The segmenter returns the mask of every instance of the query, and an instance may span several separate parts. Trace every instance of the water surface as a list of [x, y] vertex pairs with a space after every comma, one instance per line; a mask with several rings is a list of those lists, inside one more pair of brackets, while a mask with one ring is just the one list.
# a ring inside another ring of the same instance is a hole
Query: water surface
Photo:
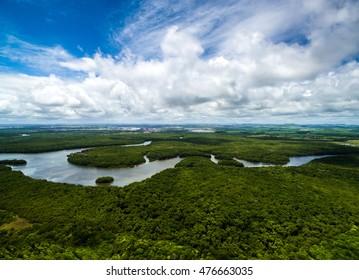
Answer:
[[[85, 149], [72, 149], [70, 150], [66, 150], [51, 152], [27, 154], [29, 153], [16, 153], [0, 154], [0, 160], [5, 159], [23, 159], [27, 161], [27, 164], [22, 166], [12, 166], [12, 170], [19, 170], [29, 177], [40, 179], [45, 179], [49, 181], [92, 186], [96, 185], [95, 180], [99, 177], [106, 176], [110, 176], [114, 178], [112, 185], [124, 186], [134, 182], [141, 181], [152, 176], [157, 173], [169, 168], [172, 168], [183, 159], [178, 157], [173, 159], [150, 162], [146, 156], [144, 157], [146, 162], [133, 168], [107, 168], [85, 167], [72, 164], [67, 161], [67, 155], [81, 151]], [[137, 144], [134, 146], [145, 145], [149, 145], [150, 142], [146, 142], [142, 144]]]
[[[322, 155], [320, 156], [301, 156], [289, 157], [289, 161], [287, 164], [281, 165], [270, 164], [266, 163], [256, 162], [252, 162], [240, 159], [234, 157], [233, 160], [243, 163], [244, 167], [260, 167], [281, 166], [287, 167], [292, 166], [300, 166], [306, 164], [315, 159], [316, 159], [333, 156], [334, 155]], [[215, 163], [218, 163], [218, 159], [216, 159], [214, 155], [211, 155], [211, 161]]]

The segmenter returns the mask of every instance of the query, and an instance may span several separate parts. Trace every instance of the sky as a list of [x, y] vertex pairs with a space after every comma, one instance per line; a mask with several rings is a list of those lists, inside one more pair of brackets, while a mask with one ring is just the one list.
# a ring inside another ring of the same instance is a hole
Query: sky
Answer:
[[173, 1], [161, 0], [135, 1], [117, 0], [80, 0], [76, 1], [52, 0], [0, 0], [0, 123], [7, 124], [39, 123], [44, 124], [80, 124], [105, 123], [128, 124], [152, 123], [179, 124], [196, 123], [200, 124], [283, 123], [314, 124], [359, 124], [359, 0], [238, 0], [234, 1], [192, 0]]

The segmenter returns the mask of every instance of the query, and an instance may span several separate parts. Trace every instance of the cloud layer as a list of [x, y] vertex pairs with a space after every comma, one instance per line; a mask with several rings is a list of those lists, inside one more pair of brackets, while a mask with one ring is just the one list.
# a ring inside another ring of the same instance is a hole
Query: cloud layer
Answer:
[[180, 123], [187, 122], [286, 122], [357, 123], [359, 115], [359, 64], [355, 59], [359, 52], [359, 6], [356, 1], [256, 1], [256, 6], [250, 1], [207, 2], [199, 6], [193, 1], [185, 1], [173, 6], [168, 1], [154, 1], [144, 2], [137, 13], [127, 20], [126, 26], [112, 32], [113, 41], [123, 47], [117, 56], [110, 56], [99, 51], [92, 56], [74, 57], [60, 46], [52, 47], [37, 46], [9, 36], [6, 45], [0, 48], [0, 56], [33, 68], [40, 68], [48, 74], [34, 75], [9, 71], [0, 72], [0, 120], [14, 122], [108, 122], [127, 123], [150, 122]]

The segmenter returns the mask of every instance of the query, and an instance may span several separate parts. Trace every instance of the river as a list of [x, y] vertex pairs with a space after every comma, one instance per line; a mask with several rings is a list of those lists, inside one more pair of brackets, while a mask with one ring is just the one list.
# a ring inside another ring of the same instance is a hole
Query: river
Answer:
[[[147, 157], [144, 157], [146, 161], [145, 163], [132, 168], [107, 168], [85, 167], [72, 164], [67, 161], [67, 155], [81, 151], [85, 149], [73, 149], [69, 150], [65, 150], [41, 153], [14, 153], [0, 154], [0, 160], [7, 159], [23, 159], [27, 161], [27, 164], [22, 166], [12, 166], [12, 169], [21, 171], [27, 176], [38, 179], [45, 179], [49, 181], [83, 185], [88, 186], [92, 186], [96, 185], [95, 180], [99, 177], [106, 176], [110, 176], [114, 178], [112, 185], [123, 186], [127, 185], [131, 183], [141, 181], [152, 176], [157, 173], [169, 168], [172, 168], [183, 159], [179, 158], [180, 157], [166, 160], [161, 160], [150, 162]], [[142, 144], [128, 145], [123, 146], [141, 146], [148, 145], [152, 142], [149, 141]]]
[[[244, 167], [260, 167], [281, 166], [287, 167], [292, 166], [300, 166], [310, 162], [312, 160], [321, 158], [333, 156], [334, 155], [322, 155], [320, 156], [301, 156], [289, 157], [289, 161], [287, 164], [281, 165], [270, 164], [266, 163], [256, 162], [252, 162], [240, 159], [234, 157], [233, 160], [243, 163]], [[218, 164], [219, 159], [216, 159], [214, 155], [211, 155], [211, 161]]]
[[[88, 186], [92, 186], [96, 185], [95, 180], [99, 177], [106, 176], [110, 176], [114, 178], [112, 185], [123, 186], [146, 179], [166, 169], [173, 167], [183, 159], [178, 157], [166, 160], [159, 160], [151, 162], [145, 157], [146, 163], [130, 168], [107, 168], [85, 167], [72, 164], [67, 161], [67, 155], [81, 151], [85, 149], [71, 149], [51, 152], [39, 153], [14, 153], [0, 154], [0, 160], [7, 159], [23, 159], [27, 161], [27, 164], [22, 166], [12, 166], [12, 169], [21, 171], [27, 176], [38, 179], [45, 179], [49, 181], [83, 185]], [[307, 163], [314, 159], [328, 156], [301, 156], [299, 157], [291, 157], [289, 162], [285, 166], [299, 166]], [[262, 163], [255, 163], [235, 158], [233, 159], [243, 163], [245, 167], [257, 167], [274, 166], [274, 165]], [[141, 144], [128, 145], [123, 146], [142, 146], [152, 144], [148, 141]], [[219, 161], [211, 154], [211, 160], [216, 163]]]

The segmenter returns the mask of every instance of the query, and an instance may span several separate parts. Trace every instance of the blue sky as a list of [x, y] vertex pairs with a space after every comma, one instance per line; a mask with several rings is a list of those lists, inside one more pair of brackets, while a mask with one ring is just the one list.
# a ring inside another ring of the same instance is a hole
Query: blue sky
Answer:
[[353, 0], [313, 1], [308, 0], [208, 1], [182, 0], [123, 1], [107, 0], [100, 1], [26, 0], [1, 0], [0, 5], [0, 123], [232, 123], [336, 123], [357, 124], [359, 113], [359, 3]]
[[[63, 1], [57, 0], [41, 1], [12, 1], [6, 0], [1, 2], [1, 11], [3, 27], [2, 35], [12, 34], [14, 36], [30, 41], [34, 44], [51, 46], [54, 45], [61, 45], [73, 54], [82, 55], [82, 52], [94, 54], [99, 47], [107, 51], [114, 51], [109, 45], [112, 25], [121, 26], [128, 15], [132, 13], [135, 6], [131, 1], [87, 1], [83, 0], [75, 1]], [[78, 45], [84, 50], [79, 50]]]
[[[5, 0], [0, 2], [1, 24], [1, 40], [5, 46], [8, 45], [21, 48], [21, 43], [14, 41], [14, 37], [19, 40], [39, 46], [45, 46], [49, 47], [60, 46], [73, 55], [77, 57], [94, 55], [98, 50], [114, 55], [120, 50], [118, 44], [114, 44], [111, 37], [114, 30], [121, 27], [131, 13], [135, 12], [136, 4], [134, 1], [88, 1], [84, 0], [72, 1], [51, 0], [47, 1], [37, 0], [23, 0], [17, 1], [9, 0]], [[1, 56], [1, 65], [17, 69], [20, 65], [14, 65], [9, 57]], [[40, 69], [32, 69], [39, 73]]]

